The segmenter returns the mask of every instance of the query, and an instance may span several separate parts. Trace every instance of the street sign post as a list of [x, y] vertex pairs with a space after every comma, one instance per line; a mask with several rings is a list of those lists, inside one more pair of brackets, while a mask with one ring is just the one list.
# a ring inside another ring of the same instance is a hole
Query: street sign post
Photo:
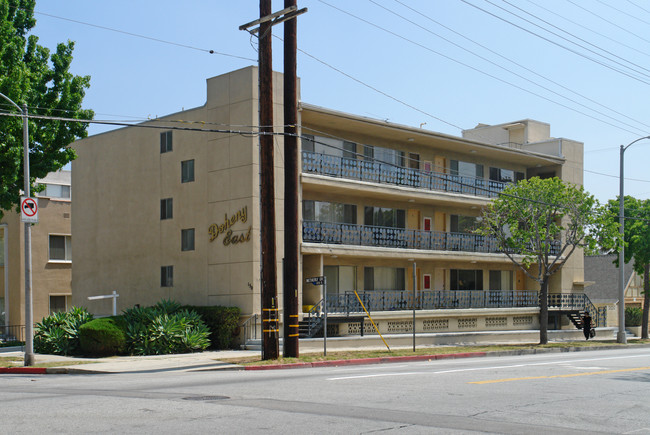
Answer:
[[21, 222], [28, 223], [38, 223], [38, 202], [37, 198], [31, 197], [20, 197], [21, 218]]
[[327, 293], [326, 276], [319, 276], [317, 277], [307, 278], [305, 282], [315, 285], [323, 285], [323, 304], [324, 326], [324, 356], [326, 356], [326, 351], [327, 329]]

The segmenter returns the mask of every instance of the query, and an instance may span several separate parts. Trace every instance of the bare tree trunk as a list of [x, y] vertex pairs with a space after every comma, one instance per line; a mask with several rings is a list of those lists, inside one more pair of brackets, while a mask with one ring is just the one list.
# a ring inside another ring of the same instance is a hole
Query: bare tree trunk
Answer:
[[650, 264], [646, 264], [644, 268], [644, 300], [642, 322], [642, 332], [641, 339], [648, 339], [648, 328], [650, 308]]
[[539, 302], [540, 310], [539, 320], [540, 324], [540, 344], [543, 345], [548, 343], [548, 276], [543, 281], [540, 286]]

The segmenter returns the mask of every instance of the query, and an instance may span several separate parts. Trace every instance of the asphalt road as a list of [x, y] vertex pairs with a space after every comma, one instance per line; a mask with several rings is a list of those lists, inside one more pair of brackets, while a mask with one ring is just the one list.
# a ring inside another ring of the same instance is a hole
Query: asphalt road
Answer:
[[516, 434], [611, 433], [650, 434], [650, 349], [621, 349], [621, 350], [389, 364], [265, 371], [144, 372], [133, 374], [87, 375], [0, 375], [1, 433], [236, 433], [365, 433], [398, 434], [451, 433], [499, 433]]

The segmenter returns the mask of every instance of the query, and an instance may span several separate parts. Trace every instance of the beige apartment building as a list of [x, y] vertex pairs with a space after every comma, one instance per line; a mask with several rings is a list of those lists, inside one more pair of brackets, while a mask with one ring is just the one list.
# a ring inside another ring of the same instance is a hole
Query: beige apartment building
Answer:
[[[40, 322], [42, 318], [54, 312], [67, 310], [71, 305], [72, 260], [71, 255], [71, 171], [58, 171], [36, 181], [45, 186], [44, 190], [36, 195], [38, 199], [38, 223], [31, 226], [32, 274], [32, 295], [33, 318], [35, 322]], [[25, 286], [24, 226], [19, 212], [6, 210], [0, 224], [0, 323], [5, 329], [0, 328], [0, 334], [22, 338], [25, 315]]]
[[[509, 183], [534, 176], [557, 177], [582, 185], [583, 143], [550, 137], [550, 125], [529, 119], [498, 125], [477, 125], [459, 137], [349, 114], [301, 103], [299, 113], [301, 133], [300, 200], [302, 207], [299, 276], [303, 284], [298, 293], [306, 335], [318, 332], [324, 289], [304, 282], [307, 277], [327, 276], [327, 302], [332, 335], [358, 334], [362, 324], [356, 290], [383, 332], [409, 332], [413, 326], [410, 310], [415, 302], [418, 312], [417, 331], [436, 332], [494, 329], [533, 329], [538, 327], [538, 285], [516, 269], [489, 239], [470, 232], [482, 208]], [[167, 297], [187, 304], [239, 306], [245, 320], [260, 314], [260, 176], [258, 136], [250, 133], [258, 123], [258, 69], [250, 67], [207, 79], [207, 104], [139, 125], [92, 136], [74, 143], [79, 158], [73, 162], [72, 179], [75, 192], [72, 227], [74, 252], [73, 302], [99, 314], [110, 314], [110, 301], [87, 301], [87, 296], [119, 292], [118, 310], [138, 304], [147, 305]], [[282, 290], [284, 160], [282, 136], [276, 136], [275, 158], [278, 291]], [[550, 291], [555, 294], [583, 294], [583, 254], [577, 253], [551, 281]], [[282, 81], [279, 73], [274, 74], [275, 125], [282, 125]], [[568, 324], [558, 316], [552, 319], [556, 328]], [[207, 132], [181, 130], [187, 127], [205, 128]]]

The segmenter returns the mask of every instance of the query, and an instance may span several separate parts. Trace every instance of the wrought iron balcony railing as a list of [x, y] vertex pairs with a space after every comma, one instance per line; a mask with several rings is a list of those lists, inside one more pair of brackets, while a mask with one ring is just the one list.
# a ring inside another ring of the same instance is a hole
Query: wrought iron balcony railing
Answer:
[[[368, 290], [357, 292], [366, 309], [371, 311], [423, 310], [446, 309], [493, 308], [531, 307], [538, 307], [538, 292], [534, 291], [504, 290], [446, 290], [418, 291], [414, 297], [413, 292], [409, 290]], [[346, 291], [347, 292], [327, 296], [327, 313], [344, 313], [348, 315], [352, 313], [363, 313], [363, 309], [354, 292]]]
[[[505, 252], [498, 248], [496, 240], [490, 237], [467, 233], [459, 233], [419, 230], [385, 227], [314, 221], [303, 221], [303, 242], [337, 244], [360, 246], [371, 246], [393, 248], [429, 250], [493, 253]], [[552, 256], [559, 252], [559, 242], [554, 242], [551, 251]]]
[[370, 160], [363, 160], [304, 151], [302, 151], [302, 171], [308, 173], [386, 184], [411, 187], [419, 189], [459, 193], [491, 198], [496, 196], [506, 187], [508, 183], [478, 178], [424, 171], [402, 167], [386, 163], [381, 163]]
[[[539, 295], [538, 291], [518, 290], [435, 290], [419, 291], [414, 295], [412, 290], [366, 290], [357, 292], [367, 311], [430, 310], [447, 309], [502, 308], [522, 308], [539, 306]], [[548, 295], [548, 305], [550, 310], [569, 311], [587, 311], [591, 313], [594, 325], [601, 327], [607, 325], [606, 308], [596, 309], [586, 294], [575, 294], [561, 293]], [[343, 314], [348, 316], [365, 312], [357, 297], [351, 290], [339, 293], [327, 295], [327, 312], [331, 314]], [[323, 302], [322, 300], [307, 313], [310, 321], [320, 318], [323, 312]]]

